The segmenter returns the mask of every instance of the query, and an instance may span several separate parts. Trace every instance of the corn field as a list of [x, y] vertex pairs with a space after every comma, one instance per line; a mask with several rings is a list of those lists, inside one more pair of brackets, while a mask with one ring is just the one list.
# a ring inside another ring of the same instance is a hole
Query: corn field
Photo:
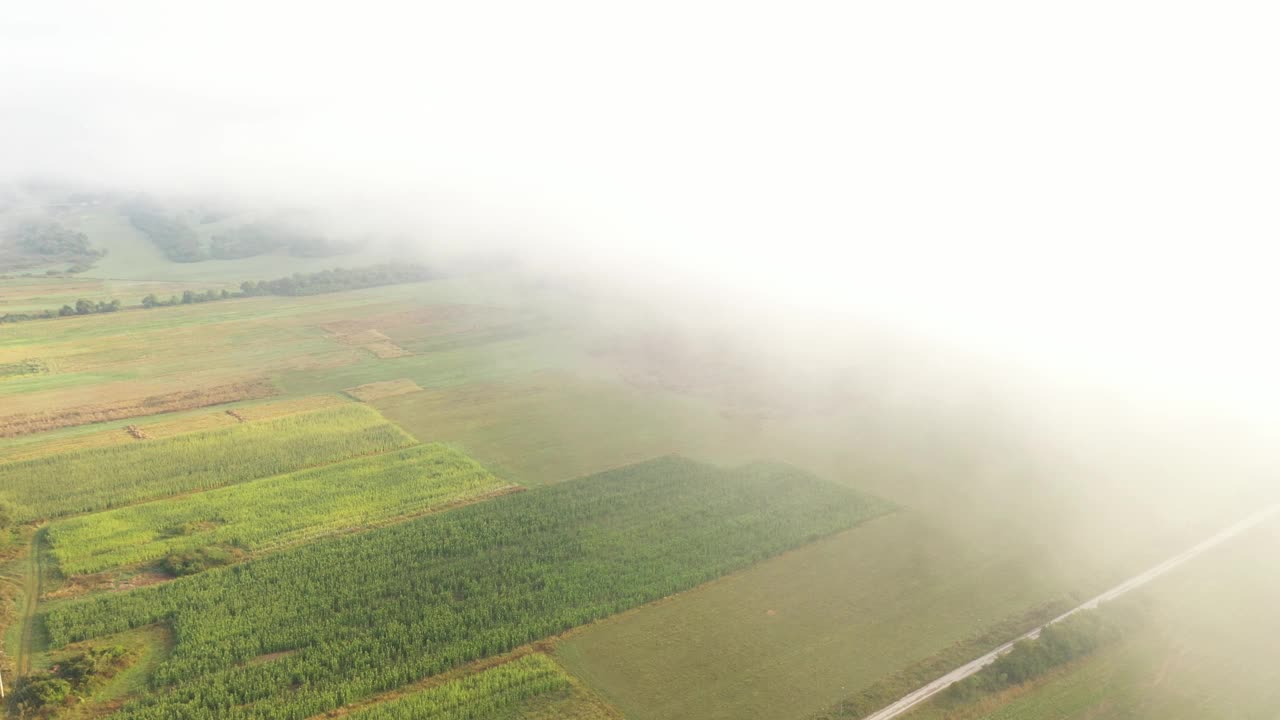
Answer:
[[0, 464], [0, 499], [8, 500], [18, 508], [18, 519], [24, 521], [101, 510], [196, 490], [205, 490], [413, 445], [415, 440], [367, 406], [351, 404], [307, 413], [236, 425], [228, 428], [114, 446], [86, 449], [50, 456]]
[[[141, 720], [174, 719], [301, 720], [625, 610], [679, 592], [888, 511], [887, 504], [784, 466], [754, 465], [729, 471], [678, 458], [663, 458], [366, 532], [322, 540], [239, 565], [209, 571], [162, 585], [54, 605], [42, 616], [54, 647], [155, 623], [170, 623], [178, 640], [171, 656], [158, 666], [152, 678], [154, 692], [123, 707], [119, 717]], [[289, 653], [266, 662], [250, 662], [273, 653]]]
[[340, 531], [375, 525], [480, 498], [508, 488], [475, 461], [445, 445], [424, 445], [220, 488], [188, 496], [169, 498], [55, 522], [46, 531], [52, 554], [64, 575], [77, 575], [152, 562], [171, 555], [217, 544], [255, 553], [302, 543]]

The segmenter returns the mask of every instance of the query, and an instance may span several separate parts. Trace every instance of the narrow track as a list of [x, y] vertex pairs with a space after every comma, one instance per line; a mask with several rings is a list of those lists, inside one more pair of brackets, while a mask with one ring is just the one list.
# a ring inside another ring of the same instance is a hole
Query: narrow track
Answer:
[[41, 548], [43, 537], [43, 529], [33, 534], [31, 546], [28, 551], [28, 571], [23, 587], [23, 606], [20, 620], [21, 628], [18, 654], [16, 660], [16, 670], [19, 675], [25, 675], [30, 672], [31, 658], [34, 651], [35, 624], [38, 601], [43, 589], [43, 560]]

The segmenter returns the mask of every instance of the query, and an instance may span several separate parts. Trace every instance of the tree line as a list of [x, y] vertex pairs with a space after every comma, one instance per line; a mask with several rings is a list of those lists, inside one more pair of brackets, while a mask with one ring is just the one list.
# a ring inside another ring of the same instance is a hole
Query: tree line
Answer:
[[1102, 647], [1118, 641], [1130, 627], [1141, 620], [1141, 611], [1134, 605], [1122, 605], [1081, 611], [1059, 622], [1046, 626], [1037, 638], [1021, 640], [1014, 645], [1013, 649], [977, 673], [952, 685], [940, 697], [939, 702], [945, 705], [971, 702], [979, 697], [1030, 681], [1062, 665], [1090, 654]]
[[[184, 263], [199, 262], [211, 259], [237, 259], [284, 251], [293, 256], [306, 257], [322, 257], [349, 252], [352, 248], [350, 244], [331, 240], [320, 235], [301, 231], [281, 225], [268, 223], [249, 223], [210, 236], [207, 249], [203, 245], [197, 232], [182, 219], [141, 202], [125, 206], [124, 211], [136, 229], [142, 232], [171, 261]], [[216, 221], [217, 216], [207, 216], [203, 220]]]
[[[359, 268], [338, 268], [309, 273], [299, 273], [272, 280], [242, 282], [239, 291], [220, 290], [186, 291], [179, 295], [162, 298], [153, 293], [141, 298], [140, 308], [152, 308], [203, 303], [228, 299], [271, 295], [286, 296], [301, 296], [337, 292], [388, 285], [427, 281], [441, 277], [435, 271], [418, 264], [384, 264]], [[114, 312], [122, 308], [121, 300], [115, 299], [96, 302], [80, 298], [74, 305], [64, 305], [60, 308], [0, 315], [0, 324], [100, 313]]]
[[50, 309], [23, 313], [8, 313], [0, 316], [0, 323], [10, 323], [64, 317], [116, 312], [122, 308], [121, 301], [117, 299], [101, 301], [94, 301], [81, 298], [76, 301], [74, 305], [64, 304], [61, 308], [54, 310]]

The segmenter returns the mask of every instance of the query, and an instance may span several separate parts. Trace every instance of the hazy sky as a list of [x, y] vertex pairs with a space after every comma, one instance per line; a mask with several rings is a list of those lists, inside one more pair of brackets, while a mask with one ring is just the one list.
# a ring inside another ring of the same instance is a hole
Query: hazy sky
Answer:
[[1056, 362], [1226, 383], [1241, 395], [1277, 396], [1275, 327], [1280, 151], [1280, 23], [1273, 3], [1190, 2], [522, 2], [40, 2], [8, 2], [0, 12], [0, 162], [7, 174], [45, 173], [156, 190], [215, 190], [360, 208], [433, 237], [517, 244], [561, 264], [667, 272], [692, 284], [830, 308], [855, 307], [985, 346]]

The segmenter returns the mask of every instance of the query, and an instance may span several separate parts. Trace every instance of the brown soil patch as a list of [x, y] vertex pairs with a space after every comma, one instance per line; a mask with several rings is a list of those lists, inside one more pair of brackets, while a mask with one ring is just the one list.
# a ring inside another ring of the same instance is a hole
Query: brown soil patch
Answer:
[[391, 341], [388, 337], [380, 331], [376, 329], [366, 329], [347, 333], [329, 332], [334, 340], [340, 344], [350, 346], [362, 346], [370, 344]]
[[378, 359], [387, 359], [408, 356], [412, 353], [397, 345], [378, 329], [370, 328], [358, 329], [353, 325], [353, 321], [345, 321], [338, 323], [330, 323], [322, 326], [336, 342], [344, 346], [362, 348]]
[[375, 382], [343, 390], [347, 394], [357, 400], [368, 402], [384, 398], [423, 391], [412, 379], [399, 379], [390, 381]]
[[282, 651], [264, 654], [251, 659], [244, 664], [250, 666], [263, 664], [295, 654], [297, 650]]
[[26, 435], [61, 428], [193, 409], [243, 400], [267, 397], [277, 392], [266, 378], [250, 381], [168, 393], [107, 404], [84, 405], [57, 411], [0, 416], [0, 438]]
[[379, 359], [385, 359], [409, 356], [410, 352], [387, 340], [386, 342], [374, 343], [362, 346], [366, 350]]
[[75, 576], [69, 578], [55, 590], [43, 594], [40, 600], [49, 600], [78, 597], [89, 593], [102, 592], [120, 592], [172, 581], [173, 577], [162, 573], [150, 571], [136, 572], [127, 575], [117, 571]]

